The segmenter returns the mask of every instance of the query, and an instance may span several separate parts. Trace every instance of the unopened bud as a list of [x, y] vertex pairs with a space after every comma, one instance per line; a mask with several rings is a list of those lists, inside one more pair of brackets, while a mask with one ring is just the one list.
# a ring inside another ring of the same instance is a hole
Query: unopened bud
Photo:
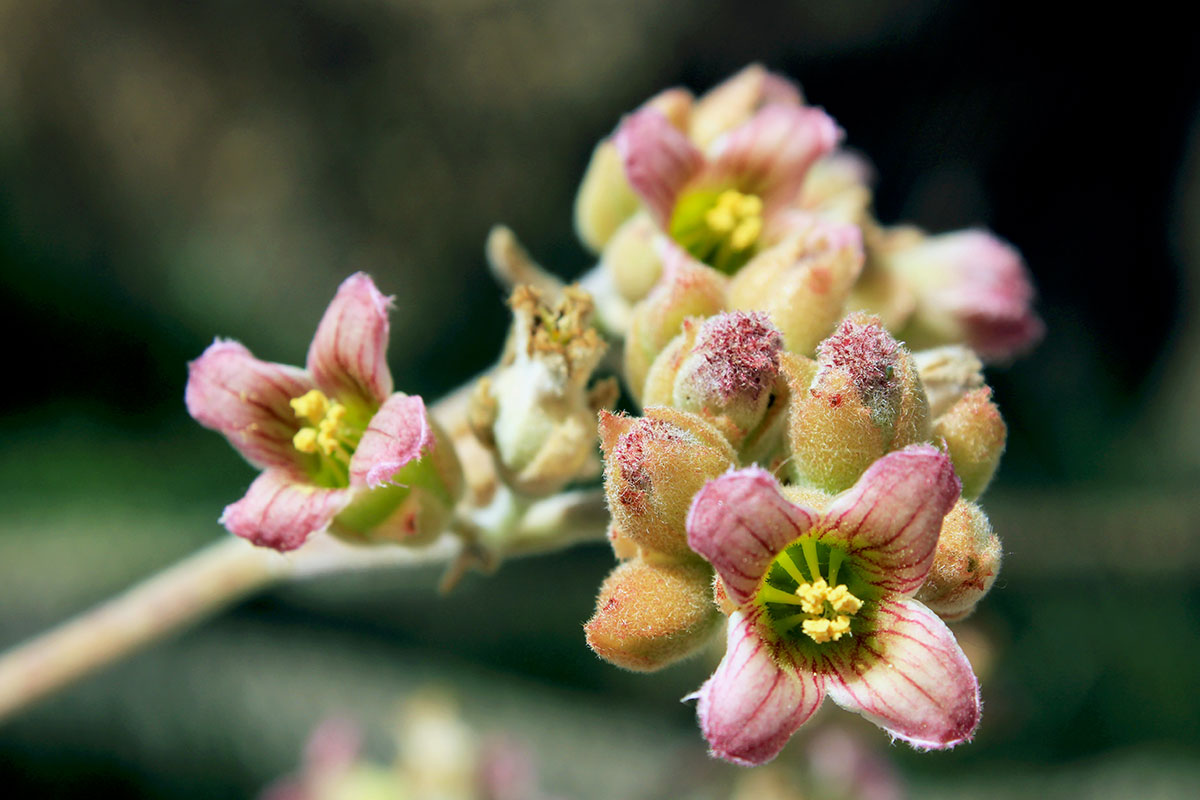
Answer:
[[931, 417], [936, 419], [946, 412], [968, 392], [984, 386], [982, 364], [973, 351], [963, 345], [949, 345], [940, 347], [912, 353], [929, 401]]
[[965, 394], [952, 408], [936, 420], [933, 429], [934, 439], [941, 438], [946, 442], [947, 450], [962, 484], [962, 496], [974, 500], [982, 494], [993, 477], [1005, 447], [1007, 430], [998, 408], [991, 399], [991, 388], [984, 387]]
[[756, 111], [768, 104], [800, 105], [803, 100], [799, 87], [785, 77], [768, 71], [761, 64], [751, 64], [705, 93], [693, 106], [690, 117], [689, 136], [698, 147], [705, 148], [720, 136], [750, 119]]
[[647, 295], [662, 276], [663, 266], [655, 246], [655, 238], [658, 234], [657, 226], [648, 214], [640, 213], [631, 217], [616, 230], [603, 249], [600, 265], [616, 290], [629, 303], [637, 302]]
[[595, 613], [585, 626], [587, 644], [600, 656], [611, 663], [635, 671], [652, 671], [666, 666], [695, 653], [706, 644], [718, 628], [722, 617], [712, 601], [712, 570], [703, 562], [649, 562], [637, 559], [619, 565], [609, 576], [600, 589]]
[[665, 407], [646, 408], [645, 417], [637, 418], [600, 412], [599, 429], [605, 464], [605, 489], [617, 537], [634, 543], [642, 549], [677, 559], [698, 559], [687, 545], [685, 522], [692, 498], [707, 481], [722, 474], [735, 463], [735, 453], [720, 431], [695, 415]]
[[944, 519], [932, 568], [925, 582], [914, 596], [946, 621], [957, 621], [969, 616], [994, 583], [999, 571], [1002, 555], [1001, 544], [983, 511], [975, 503], [960, 499]]
[[781, 332], [786, 349], [809, 356], [821, 340], [828, 335], [843, 314], [847, 297], [862, 267], [863, 257], [861, 234], [855, 225], [825, 222], [813, 217], [804, 229], [788, 236], [779, 243], [758, 254], [738, 272], [729, 284], [729, 306], [735, 309], [765, 311]]
[[988, 361], [1007, 361], [1032, 347], [1043, 333], [1043, 324], [1032, 309], [1033, 289], [1021, 256], [1013, 247], [987, 232], [971, 230], [920, 238], [908, 246], [895, 246], [886, 256], [890, 268], [909, 284], [917, 298], [916, 310], [902, 336], [916, 347], [928, 347], [949, 343], [964, 342]]
[[843, 150], [838, 150], [816, 162], [806, 175], [797, 203], [799, 207], [832, 221], [861, 225], [865, 222], [871, 205], [872, 195], [870, 186], [873, 178], [873, 171], [870, 164], [862, 156]]
[[510, 301], [515, 318], [504, 361], [492, 377], [481, 381], [471, 402], [470, 421], [481, 442], [493, 448], [499, 474], [514, 490], [529, 495], [551, 494], [585, 473], [594, 454], [594, 395], [588, 391], [588, 381], [607, 347], [590, 324], [592, 305], [590, 295], [576, 287], [567, 287], [558, 302], [551, 306], [536, 289], [524, 285], [515, 290]]
[[795, 481], [832, 493], [851, 487], [870, 464], [889, 451], [929, 439], [930, 427], [927, 401], [910, 354], [882, 326], [877, 318], [858, 314], [846, 318], [835, 333], [819, 345], [816, 374], [809, 387], [794, 387], [789, 427], [790, 465]]
[[664, 273], [660, 282], [633, 310], [625, 345], [625, 373], [631, 394], [640, 402], [643, 394], [646, 378], [655, 359], [682, 330], [684, 320], [690, 317], [709, 317], [724, 309], [727, 277], [699, 263], [673, 244], [659, 240], [664, 261]]
[[723, 432], [735, 448], [764, 420], [780, 370], [781, 335], [764, 313], [733, 312], [717, 315], [704, 321], [690, 320], [685, 323], [685, 330], [656, 360], [647, 379], [644, 402], [648, 405], [667, 405], [699, 415]]

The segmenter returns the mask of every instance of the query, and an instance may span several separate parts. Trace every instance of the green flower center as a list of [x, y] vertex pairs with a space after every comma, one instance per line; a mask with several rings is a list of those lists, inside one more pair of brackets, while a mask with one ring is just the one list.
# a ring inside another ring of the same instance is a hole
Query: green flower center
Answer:
[[755, 252], [764, 227], [762, 200], [757, 196], [730, 189], [723, 191], [702, 190], [689, 193], [679, 199], [669, 224], [669, 232], [672, 238], [697, 259], [727, 274], [733, 274], [745, 264]]
[[864, 632], [868, 623], [868, 612], [878, 598], [878, 591], [859, 575], [847, 558], [846, 550], [820, 541], [811, 534], [795, 541], [776, 557], [756, 598], [765, 611], [764, 618], [780, 639], [806, 651], [813, 651]]

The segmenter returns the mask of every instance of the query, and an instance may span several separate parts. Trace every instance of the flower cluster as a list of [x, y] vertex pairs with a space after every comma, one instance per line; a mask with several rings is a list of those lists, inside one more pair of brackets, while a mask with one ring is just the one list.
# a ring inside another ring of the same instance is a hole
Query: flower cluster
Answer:
[[908, 228], [886, 229], [872, 218], [866, 165], [838, 147], [843, 134], [825, 112], [806, 105], [793, 84], [754, 65], [699, 99], [671, 89], [628, 116], [596, 150], [576, 202], [576, 228], [601, 261], [584, 285], [595, 292], [603, 329], [624, 340], [622, 376], [645, 416], [600, 415], [612, 547], [621, 562], [605, 582], [586, 630], [588, 643], [601, 657], [632, 670], [655, 670], [701, 650], [728, 619], [725, 657], [697, 694], [699, 719], [714, 755], [744, 765], [770, 761], [827, 696], [918, 748], [946, 748], [971, 738], [980, 719], [979, 683], [946, 623], [967, 617], [990, 588], [999, 568], [1001, 546], [977, 501], [997, 469], [1007, 430], [982, 376], [982, 360], [1009, 360], [1036, 342], [1042, 327], [1031, 308], [1032, 290], [1018, 253], [995, 237], [978, 230], [932, 237]]
[[[1034, 345], [1041, 333], [1024, 264], [1015, 249], [982, 230], [930, 236], [910, 227], [884, 227], [872, 217], [868, 166], [841, 147], [843, 132], [790, 81], [752, 65], [702, 97], [670, 89], [631, 113], [596, 149], [576, 199], [576, 229], [600, 262], [578, 285], [565, 286], [531, 260], [507, 229], [494, 230], [487, 249], [494, 272], [511, 285], [512, 327], [499, 364], [444, 404], [449, 436], [431, 419], [421, 398], [394, 392], [384, 356], [389, 303], [361, 273], [346, 280], [318, 327], [304, 370], [259, 361], [237, 342], [217, 341], [191, 366], [186, 405], [197, 421], [222, 433], [262, 474], [221, 519], [231, 532], [262, 545], [289, 551], [322, 529], [348, 541], [418, 543], [440, 534], [452, 520], [483, 564], [526, 511], [603, 473], [611, 545], [620, 562], [603, 584], [585, 638], [599, 656], [628, 670], [653, 671], [696, 653], [726, 629], [726, 653], [711, 679], [697, 692], [699, 721], [714, 755], [742, 765], [768, 762], [827, 697], [919, 748], [947, 748], [971, 738], [981, 716], [978, 681], [947, 623], [967, 617], [991, 587], [1000, 566], [1001, 546], [978, 502], [997, 468], [1008, 432], [982, 375], [983, 362], [1007, 361]], [[612, 412], [620, 387], [602, 371], [616, 371], [642, 416]], [[567, 540], [568, 514], [529, 529]]]

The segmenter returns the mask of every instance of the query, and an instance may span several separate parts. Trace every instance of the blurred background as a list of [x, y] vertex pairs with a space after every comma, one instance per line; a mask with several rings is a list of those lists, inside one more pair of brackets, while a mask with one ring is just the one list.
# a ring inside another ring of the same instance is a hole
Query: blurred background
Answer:
[[[487, 278], [481, 249], [489, 225], [506, 222], [554, 272], [572, 277], [590, 265], [570, 226], [573, 194], [594, 143], [648, 95], [675, 83], [701, 91], [755, 59], [796, 79], [878, 166], [877, 211], [884, 222], [912, 221], [937, 232], [982, 223], [1022, 248], [1036, 281], [1049, 335], [1031, 357], [990, 375], [1010, 428], [1009, 451], [985, 505], [1006, 545], [1002, 577], [963, 635], [984, 667], [984, 722], [974, 745], [925, 756], [868, 735], [916, 797], [1191, 797], [1200, 780], [1200, 442], [1200, 327], [1194, 313], [1200, 269], [1200, 35], [1153, 11], [1054, 19], [1043, 3], [965, 4], [916, 0], [809, 2], [390, 0], [166, 3], [149, 0], [0, 0], [0, 323], [6, 367], [0, 406], [0, 648], [14, 644], [222, 535], [215, 518], [254, 475], [220, 438], [191, 422], [182, 406], [185, 367], [216, 335], [236, 337], [265, 359], [300, 363], [318, 318], [342, 277], [361, 268], [397, 297], [389, 357], [398, 388], [436, 398], [494, 360], [507, 325], [502, 291]], [[505, 565], [496, 577], [469, 576], [450, 597], [435, 596], [436, 573], [396, 572], [324, 579], [268, 593], [84, 681], [0, 727], [0, 784], [8, 797], [245, 797], [296, 765], [309, 729], [334, 711], [365, 721], [368, 751], [385, 755], [390, 714], [402, 698], [432, 682], [455, 695], [472, 728], [509, 735], [533, 751], [545, 788], [566, 798], [727, 797], [737, 771], [707, 760], [691, 706], [677, 702], [712, 670], [700, 659], [649, 677], [623, 673], [593, 658], [580, 632], [613, 557], [602, 545]]]

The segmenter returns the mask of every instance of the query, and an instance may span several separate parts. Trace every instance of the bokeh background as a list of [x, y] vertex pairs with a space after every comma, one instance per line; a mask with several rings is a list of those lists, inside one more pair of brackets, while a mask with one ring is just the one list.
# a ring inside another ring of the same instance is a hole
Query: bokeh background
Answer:
[[[672, 83], [702, 90], [755, 59], [798, 79], [878, 167], [878, 215], [942, 230], [984, 223], [1022, 248], [1037, 282], [1049, 336], [1031, 357], [990, 375], [1010, 427], [1009, 452], [985, 504], [1005, 542], [1006, 567], [968, 633], [987, 654], [984, 724], [974, 745], [924, 756], [871, 737], [919, 797], [1191, 797], [1200, 781], [1200, 458], [1200, 329], [1194, 314], [1200, 269], [1200, 35], [1145, 5], [1118, 15], [1090, 11], [1059, 18], [1043, 3], [972, 4], [911, 0], [809, 2], [390, 0], [166, 3], [149, 0], [0, 0], [0, 320], [5, 364], [0, 416], [0, 647], [14, 644], [222, 535], [215, 518], [253, 476], [221, 439], [190, 422], [181, 403], [186, 366], [217, 334], [241, 339], [263, 358], [296, 363], [341, 277], [364, 268], [397, 300], [390, 352], [398, 387], [435, 398], [491, 363], [507, 327], [502, 291], [487, 278], [481, 248], [490, 224], [507, 222], [554, 272], [574, 276], [590, 264], [570, 229], [573, 192], [594, 143], [643, 98]], [[405, 694], [434, 682], [458, 695], [466, 719], [481, 731], [505, 731], [534, 750], [546, 788], [568, 798], [722, 797], [734, 773], [706, 760], [691, 706], [678, 703], [712, 668], [701, 659], [647, 678], [619, 672], [592, 657], [579, 630], [612, 557], [602, 546], [510, 564], [439, 599], [432, 571], [329, 578], [268, 593], [88, 679], [0, 727], [0, 784], [8, 797], [244, 797], [295, 765], [310, 727], [329, 712], [350, 712], [369, 725], [368, 750], [384, 754], [389, 713]]]

